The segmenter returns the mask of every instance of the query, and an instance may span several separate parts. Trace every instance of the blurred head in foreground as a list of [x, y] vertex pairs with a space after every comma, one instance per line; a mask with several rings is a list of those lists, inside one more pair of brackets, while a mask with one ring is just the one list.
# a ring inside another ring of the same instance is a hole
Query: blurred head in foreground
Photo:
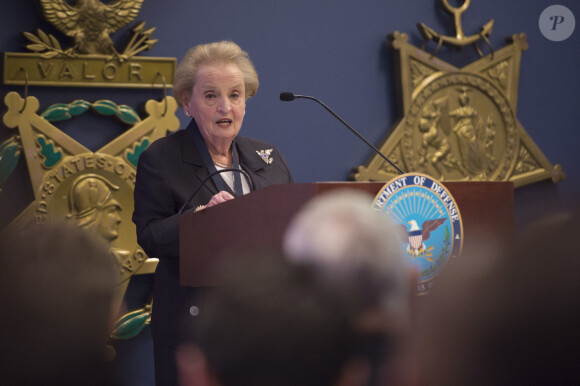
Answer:
[[347, 365], [352, 350], [354, 339], [350, 302], [339, 293], [334, 286], [323, 280], [310, 268], [294, 266], [277, 255], [266, 258], [257, 258], [232, 264], [218, 281], [218, 285], [209, 296], [201, 314], [196, 346], [182, 347], [178, 354], [181, 385], [214, 385], [229, 386], [242, 385], [265, 386], [288, 385], [314, 386], [335, 385]]
[[410, 288], [407, 267], [402, 258], [399, 234], [391, 220], [371, 207], [372, 196], [353, 190], [336, 190], [316, 197], [306, 204], [290, 223], [284, 238], [284, 250], [290, 261], [311, 265], [324, 275], [341, 282], [356, 292], [363, 307], [376, 308], [394, 318], [407, 320], [409, 308], [409, 292]]
[[504, 252], [490, 256], [464, 256], [446, 271], [429, 297], [426, 310], [418, 319], [416, 350], [419, 360], [420, 385], [472, 384], [501, 385], [526, 384], [580, 384], [580, 258], [576, 244], [580, 225], [580, 215], [571, 215], [555, 216], [529, 229]]
[[372, 196], [355, 190], [335, 190], [318, 196], [305, 205], [290, 223], [284, 238], [284, 251], [290, 261], [312, 267], [324, 277], [337, 283], [352, 296], [357, 306], [357, 325], [361, 333], [369, 338], [363, 345], [371, 362], [384, 368], [385, 360], [390, 361], [401, 340], [408, 330], [411, 322], [411, 305], [415, 293], [411, 290], [416, 283], [416, 274], [407, 266], [402, 257], [402, 242], [399, 238], [399, 232], [388, 217], [372, 208]]
[[5, 232], [0, 235], [0, 303], [3, 309], [0, 315], [0, 385], [57, 385], [92, 384], [100, 381], [100, 366], [103, 362], [103, 351], [113, 323], [113, 293], [117, 277], [115, 266], [106, 245], [96, 240], [88, 233], [72, 225], [48, 224], [20, 232]]

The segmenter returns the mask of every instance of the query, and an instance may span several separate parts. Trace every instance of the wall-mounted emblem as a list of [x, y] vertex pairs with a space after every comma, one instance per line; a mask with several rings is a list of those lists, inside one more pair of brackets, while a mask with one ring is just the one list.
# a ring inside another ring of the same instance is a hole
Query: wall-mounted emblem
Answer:
[[[158, 40], [151, 38], [155, 28], [146, 28], [144, 22], [138, 23], [132, 30], [133, 34], [129, 42], [122, 51], [117, 50], [111, 38], [113, 34], [136, 18], [144, 0], [121, 0], [105, 4], [97, 0], [89, 0], [79, 1], [72, 5], [65, 0], [40, 0], [45, 19], [68, 38], [69, 46], [63, 46], [56, 37], [39, 29], [35, 33], [25, 32], [24, 34], [28, 41], [27, 48], [32, 53], [4, 53], [4, 84], [13, 85], [75, 86], [86, 87], [160, 88], [171, 87], [176, 63], [176, 58], [137, 57], [136, 55], [145, 50], [149, 50]], [[168, 80], [166, 86], [161, 82], [161, 78]]]
[[[42, 226], [49, 223], [66, 221], [74, 224], [108, 243], [112, 257], [118, 266], [119, 278], [118, 293], [121, 300], [133, 274], [153, 273], [156, 266], [156, 259], [149, 259], [137, 243], [135, 227], [131, 220], [133, 209], [133, 195], [138, 157], [151, 142], [179, 128], [180, 122], [175, 115], [177, 104], [173, 97], [167, 97], [159, 102], [151, 100], [146, 103], [146, 110], [149, 116], [141, 120], [136, 113], [130, 114], [127, 106], [121, 107], [110, 101], [98, 101], [92, 104], [80, 101], [52, 106], [39, 113], [39, 103], [37, 98], [30, 96], [25, 99], [14, 91], [5, 96], [7, 111], [2, 121], [9, 128], [18, 129], [18, 142], [12, 139], [1, 146], [3, 153], [0, 159], [0, 170], [7, 169], [19, 160], [15, 155], [25, 148], [24, 157], [27, 164], [35, 199], [8, 227], [14, 229], [22, 229], [29, 226]], [[129, 115], [135, 119], [130, 129], [98, 150], [92, 151], [56, 128], [50, 121], [61, 117], [63, 108], [67, 107], [77, 115], [82, 110], [90, 107], [96, 111], [100, 110], [114, 117], [113, 110], [129, 121]], [[125, 338], [137, 332], [133, 323], [130, 335], [117, 331], [116, 336]], [[150, 312], [149, 306], [140, 311], [148, 316]]]
[[[511, 36], [510, 44], [494, 53], [487, 38], [491, 33], [493, 20], [486, 23], [477, 34], [466, 36], [461, 25], [461, 17], [471, 2], [466, 0], [460, 8], [453, 8], [444, 0], [443, 7], [454, 16], [457, 35], [453, 37], [441, 35], [424, 24], [419, 24], [419, 29], [426, 42], [433, 41], [438, 44], [432, 54], [409, 44], [407, 34], [395, 32], [387, 38], [394, 51], [398, 62], [401, 96], [404, 116], [396, 125], [392, 133], [380, 147], [381, 151], [405, 170], [420, 172], [445, 181], [513, 181], [516, 187], [547, 179], [556, 182], [566, 177], [560, 165], [552, 165], [524, 129], [518, 120], [516, 114], [521, 53], [528, 48], [525, 34]], [[365, 164], [357, 167], [350, 178], [360, 181], [384, 181], [396, 176], [398, 172], [378, 156], [372, 155]], [[473, 44], [482, 57], [476, 61], [462, 68], [458, 68], [437, 58], [435, 54], [443, 44], [459, 47]], [[477, 43], [486, 42], [490, 47], [492, 53], [484, 57]]]
[[435, 279], [451, 260], [459, 256], [463, 243], [463, 224], [459, 209], [452, 195], [440, 182], [426, 175], [417, 173], [411, 173], [398, 176], [387, 182], [376, 196], [373, 202], [373, 208], [388, 216], [399, 228], [403, 242], [401, 247], [404, 258], [409, 265], [417, 269], [419, 273], [419, 280], [417, 288], [417, 294], [426, 294], [432, 287]]
[[[9, 92], [4, 99], [7, 109], [3, 117], [4, 125], [18, 131], [0, 144], [0, 187], [9, 178], [21, 160], [25, 161], [35, 199], [6, 227], [16, 230], [31, 226], [41, 227], [49, 223], [66, 221], [74, 224], [108, 243], [111, 257], [118, 267], [117, 301], [120, 306], [133, 275], [150, 274], [156, 269], [157, 259], [147, 256], [137, 243], [135, 227], [131, 219], [133, 208], [133, 193], [139, 156], [155, 140], [179, 129], [180, 123], [176, 115], [177, 105], [175, 99], [167, 95], [167, 88], [172, 88], [176, 58], [137, 57], [139, 53], [152, 47], [158, 41], [151, 38], [155, 28], [146, 28], [142, 21], [132, 28], [133, 34], [124, 49], [117, 49], [112, 39], [113, 34], [136, 19], [144, 0], [120, 0], [112, 2], [93, 0], [80, 0], [71, 5], [67, 0], [41, 0], [40, 5], [46, 19], [68, 39], [65, 46], [55, 36], [39, 29], [35, 33], [25, 32], [29, 53], [4, 53], [4, 84], [24, 86], [24, 98], [16, 92]], [[89, 101], [81, 98], [57, 103], [41, 109], [39, 98], [28, 95], [28, 85], [90, 87], [109, 88], [113, 87], [163, 89], [163, 97], [160, 101], [149, 100], [144, 103], [145, 117], [141, 116], [129, 106], [105, 98]], [[56, 127], [57, 122], [77, 119], [88, 112], [111, 118], [128, 126], [126, 130], [98, 149], [92, 150]], [[152, 305], [150, 301], [143, 307], [128, 313], [117, 321], [113, 335], [117, 339], [132, 338], [149, 323]]]

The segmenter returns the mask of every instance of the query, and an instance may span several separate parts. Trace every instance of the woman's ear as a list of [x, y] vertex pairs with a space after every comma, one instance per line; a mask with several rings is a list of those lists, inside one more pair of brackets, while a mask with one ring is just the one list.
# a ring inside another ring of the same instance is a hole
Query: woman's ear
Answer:
[[181, 94], [177, 95], [175, 95], [175, 98], [179, 100], [185, 112], [189, 114], [189, 107], [188, 107], [190, 100], [190, 94], [187, 93], [189, 92], [182, 91]]

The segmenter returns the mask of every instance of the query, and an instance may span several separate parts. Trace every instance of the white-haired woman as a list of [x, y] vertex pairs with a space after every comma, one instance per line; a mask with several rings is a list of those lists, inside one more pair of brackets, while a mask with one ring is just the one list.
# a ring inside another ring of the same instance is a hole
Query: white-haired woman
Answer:
[[[175, 349], [187, 336], [179, 332], [183, 323], [194, 325], [202, 290], [179, 287], [179, 226], [180, 208], [185, 205], [185, 212], [200, 210], [267, 186], [292, 182], [292, 176], [284, 158], [275, 146], [264, 142], [239, 136], [245, 113], [246, 101], [257, 93], [259, 81], [255, 69], [246, 52], [230, 40], [196, 46], [188, 52], [177, 68], [175, 79], [174, 95], [187, 116], [193, 117], [187, 128], [156, 141], [142, 154], [139, 161], [134, 196], [136, 205], [132, 220], [136, 223], [138, 242], [147, 254], [160, 260], [155, 274], [152, 325], [157, 385], [176, 385]], [[220, 169], [240, 168], [247, 173], [251, 181], [243, 174], [229, 171], [208, 177]], [[190, 195], [199, 189], [189, 204]]]

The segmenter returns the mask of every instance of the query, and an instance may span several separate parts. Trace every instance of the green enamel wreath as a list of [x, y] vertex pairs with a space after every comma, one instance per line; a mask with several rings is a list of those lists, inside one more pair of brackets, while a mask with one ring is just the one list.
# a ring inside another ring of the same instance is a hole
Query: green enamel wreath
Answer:
[[130, 107], [126, 105], [118, 105], [114, 102], [109, 100], [99, 100], [91, 104], [92, 103], [82, 100], [76, 100], [68, 104], [64, 104], [60, 103], [49, 106], [46, 110], [42, 112], [41, 116], [49, 122], [57, 122], [71, 119], [74, 116], [78, 116], [83, 114], [91, 107], [97, 112], [102, 115], [109, 116], [115, 116], [123, 122], [132, 125], [141, 121], [137, 113]]

